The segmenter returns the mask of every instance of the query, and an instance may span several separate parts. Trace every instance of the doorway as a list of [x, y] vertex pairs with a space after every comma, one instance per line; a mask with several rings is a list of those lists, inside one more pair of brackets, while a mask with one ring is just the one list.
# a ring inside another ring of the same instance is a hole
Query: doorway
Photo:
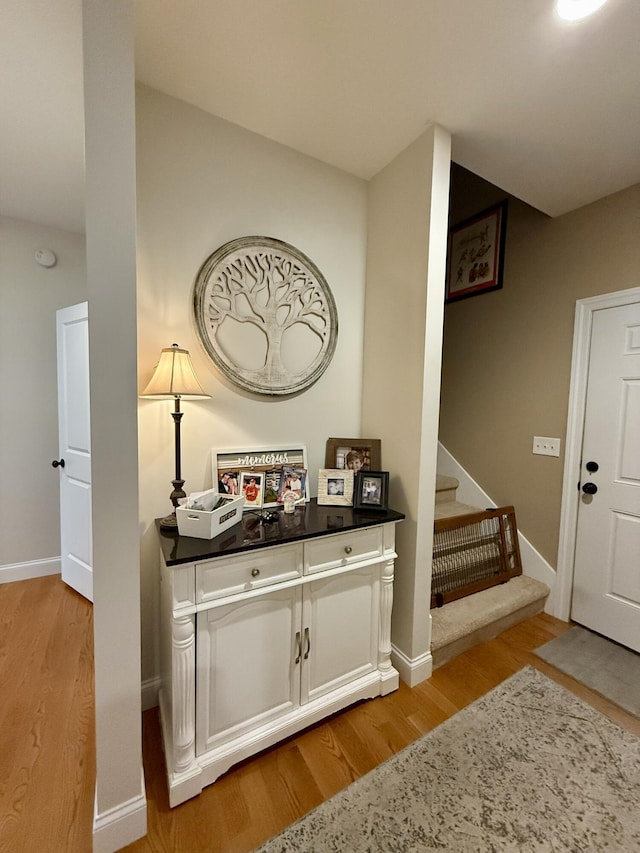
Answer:
[[[557, 581], [556, 616], [567, 621], [572, 617], [572, 604], [575, 580], [583, 581], [575, 573], [576, 558], [581, 546], [577, 536], [582, 536], [585, 524], [579, 525], [580, 512], [590, 499], [581, 489], [588, 482], [596, 483], [597, 470], [592, 478], [586, 465], [599, 460], [582, 458], [589, 393], [592, 346], [594, 342], [594, 318], [611, 309], [619, 309], [640, 305], [640, 287], [577, 301], [576, 310], [563, 487]], [[616, 543], [612, 537], [609, 542], [606, 567], [601, 568], [615, 582]], [[616, 591], [612, 586], [605, 595], [627, 600], [632, 609], [637, 608], [640, 617], [640, 607], [628, 593], [628, 589]], [[615, 456], [618, 469], [612, 477], [616, 482], [630, 479], [619, 469], [620, 453]], [[611, 534], [620, 519], [620, 512], [611, 513], [610, 529]], [[609, 636], [610, 630], [602, 623], [592, 628]], [[633, 384], [633, 397], [637, 392], [638, 382], [630, 377], [624, 380]], [[629, 340], [632, 349], [638, 346], [635, 331]], [[585, 618], [580, 603], [578, 609], [579, 621]], [[612, 425], [615, 419], [613, 413], [605, 413]], [[634, 520], [633, 511], [628, 519]], [[624, 643], [624, 635], [618, 640]], [[584, 447], [587, 454], [591, 448]], [[595, 501], [595, 493], [591, 497]]]

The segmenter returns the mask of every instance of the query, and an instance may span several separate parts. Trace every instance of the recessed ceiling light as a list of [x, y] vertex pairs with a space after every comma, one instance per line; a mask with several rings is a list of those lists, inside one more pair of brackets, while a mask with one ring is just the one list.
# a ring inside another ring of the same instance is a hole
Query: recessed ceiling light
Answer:
[[578, 20], [588, 16], [596, 11], [603, 6], [606, 0], [557, 0], [557, 12], [560, 17], [566, 20]]

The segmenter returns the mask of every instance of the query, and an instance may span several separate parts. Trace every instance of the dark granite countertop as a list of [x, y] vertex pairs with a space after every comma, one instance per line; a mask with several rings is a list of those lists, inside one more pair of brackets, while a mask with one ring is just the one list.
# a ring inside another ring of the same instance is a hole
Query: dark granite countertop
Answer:
[[404, 520], [405, 514], [392, 510], [357, 510], [350, 506], [318, 506], [315, 498], [303, 506], [298, 506], [293, 514], [285, 514], [280, 508], [275, 510], [277, 521], [262, 521], [259, 511], [245, 512], [242, 520], [215, 538], [208, 540], [190, 537], [160, 530], [160, 519], [156, 520], [161, 548], [167, 566], [171, 566], [200, 561], [274, 545], [314, 538], [319, 536]]

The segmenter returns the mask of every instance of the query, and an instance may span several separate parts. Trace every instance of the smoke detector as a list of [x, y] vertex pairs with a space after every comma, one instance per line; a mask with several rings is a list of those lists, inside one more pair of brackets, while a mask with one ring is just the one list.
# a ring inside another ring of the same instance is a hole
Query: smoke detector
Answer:
[[50, 268], [55, 266], [57, 262], [57, 256], [51, 249], [37, 249], [35, 253], [35, 261], [41, 266], [45, 268]]

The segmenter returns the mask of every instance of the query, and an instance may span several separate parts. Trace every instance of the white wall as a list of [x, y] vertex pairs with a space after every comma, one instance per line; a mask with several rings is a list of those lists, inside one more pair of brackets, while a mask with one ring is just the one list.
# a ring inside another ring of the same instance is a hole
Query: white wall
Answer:
[[[3, 480], [3, 498], [0, 516], [0, 582], [60, 570], [59, 504], [59, 473], [50, 466], [58, 453], [56, 349], [56, 311], [60, 308], [87, 300], [84, 235], [0, 216], [0, 425], [0, 468]], [[35, 262], [34, 254], [37, 248], [51, 248], [59, 259], [55, 267], [46, 270]]]
[[[243, 447], [300, 442], [308, 447], [311, 493], [316, 494], [317, 470], [324, 465], [325, 440], [332, 436], [360, 436], [366, 245], [367, 185], [363, 181], [149, 88], [137, 89], [137, 113], [139, 390], [145, 387], [163, 347], [176, 343], [190, 350], [197, 375], [212, 400], [182, 403], [182, 473], [187, 493], [211, 486], [210, 451], [212, 447]], [[197, 339], [191, 308], [193, 283], [203, 260], [226, 241], [249, 234], [275, 237], [296, 246], [316, 264], [326, 278], [337, 305], [339, 327], [337, 347], [332, 362], [318, 382], [300, 394], [287, 399], [250, 395], [228, 384], [217, 371]], [[169, 497], [174, 470], [173, 424], [170, 401], [141, 400], [139, 406], [140, 513], [142, 536], [143, 680], [157, 675], [156, 641], [158, 547], [153, 520], [170, 510]]]

